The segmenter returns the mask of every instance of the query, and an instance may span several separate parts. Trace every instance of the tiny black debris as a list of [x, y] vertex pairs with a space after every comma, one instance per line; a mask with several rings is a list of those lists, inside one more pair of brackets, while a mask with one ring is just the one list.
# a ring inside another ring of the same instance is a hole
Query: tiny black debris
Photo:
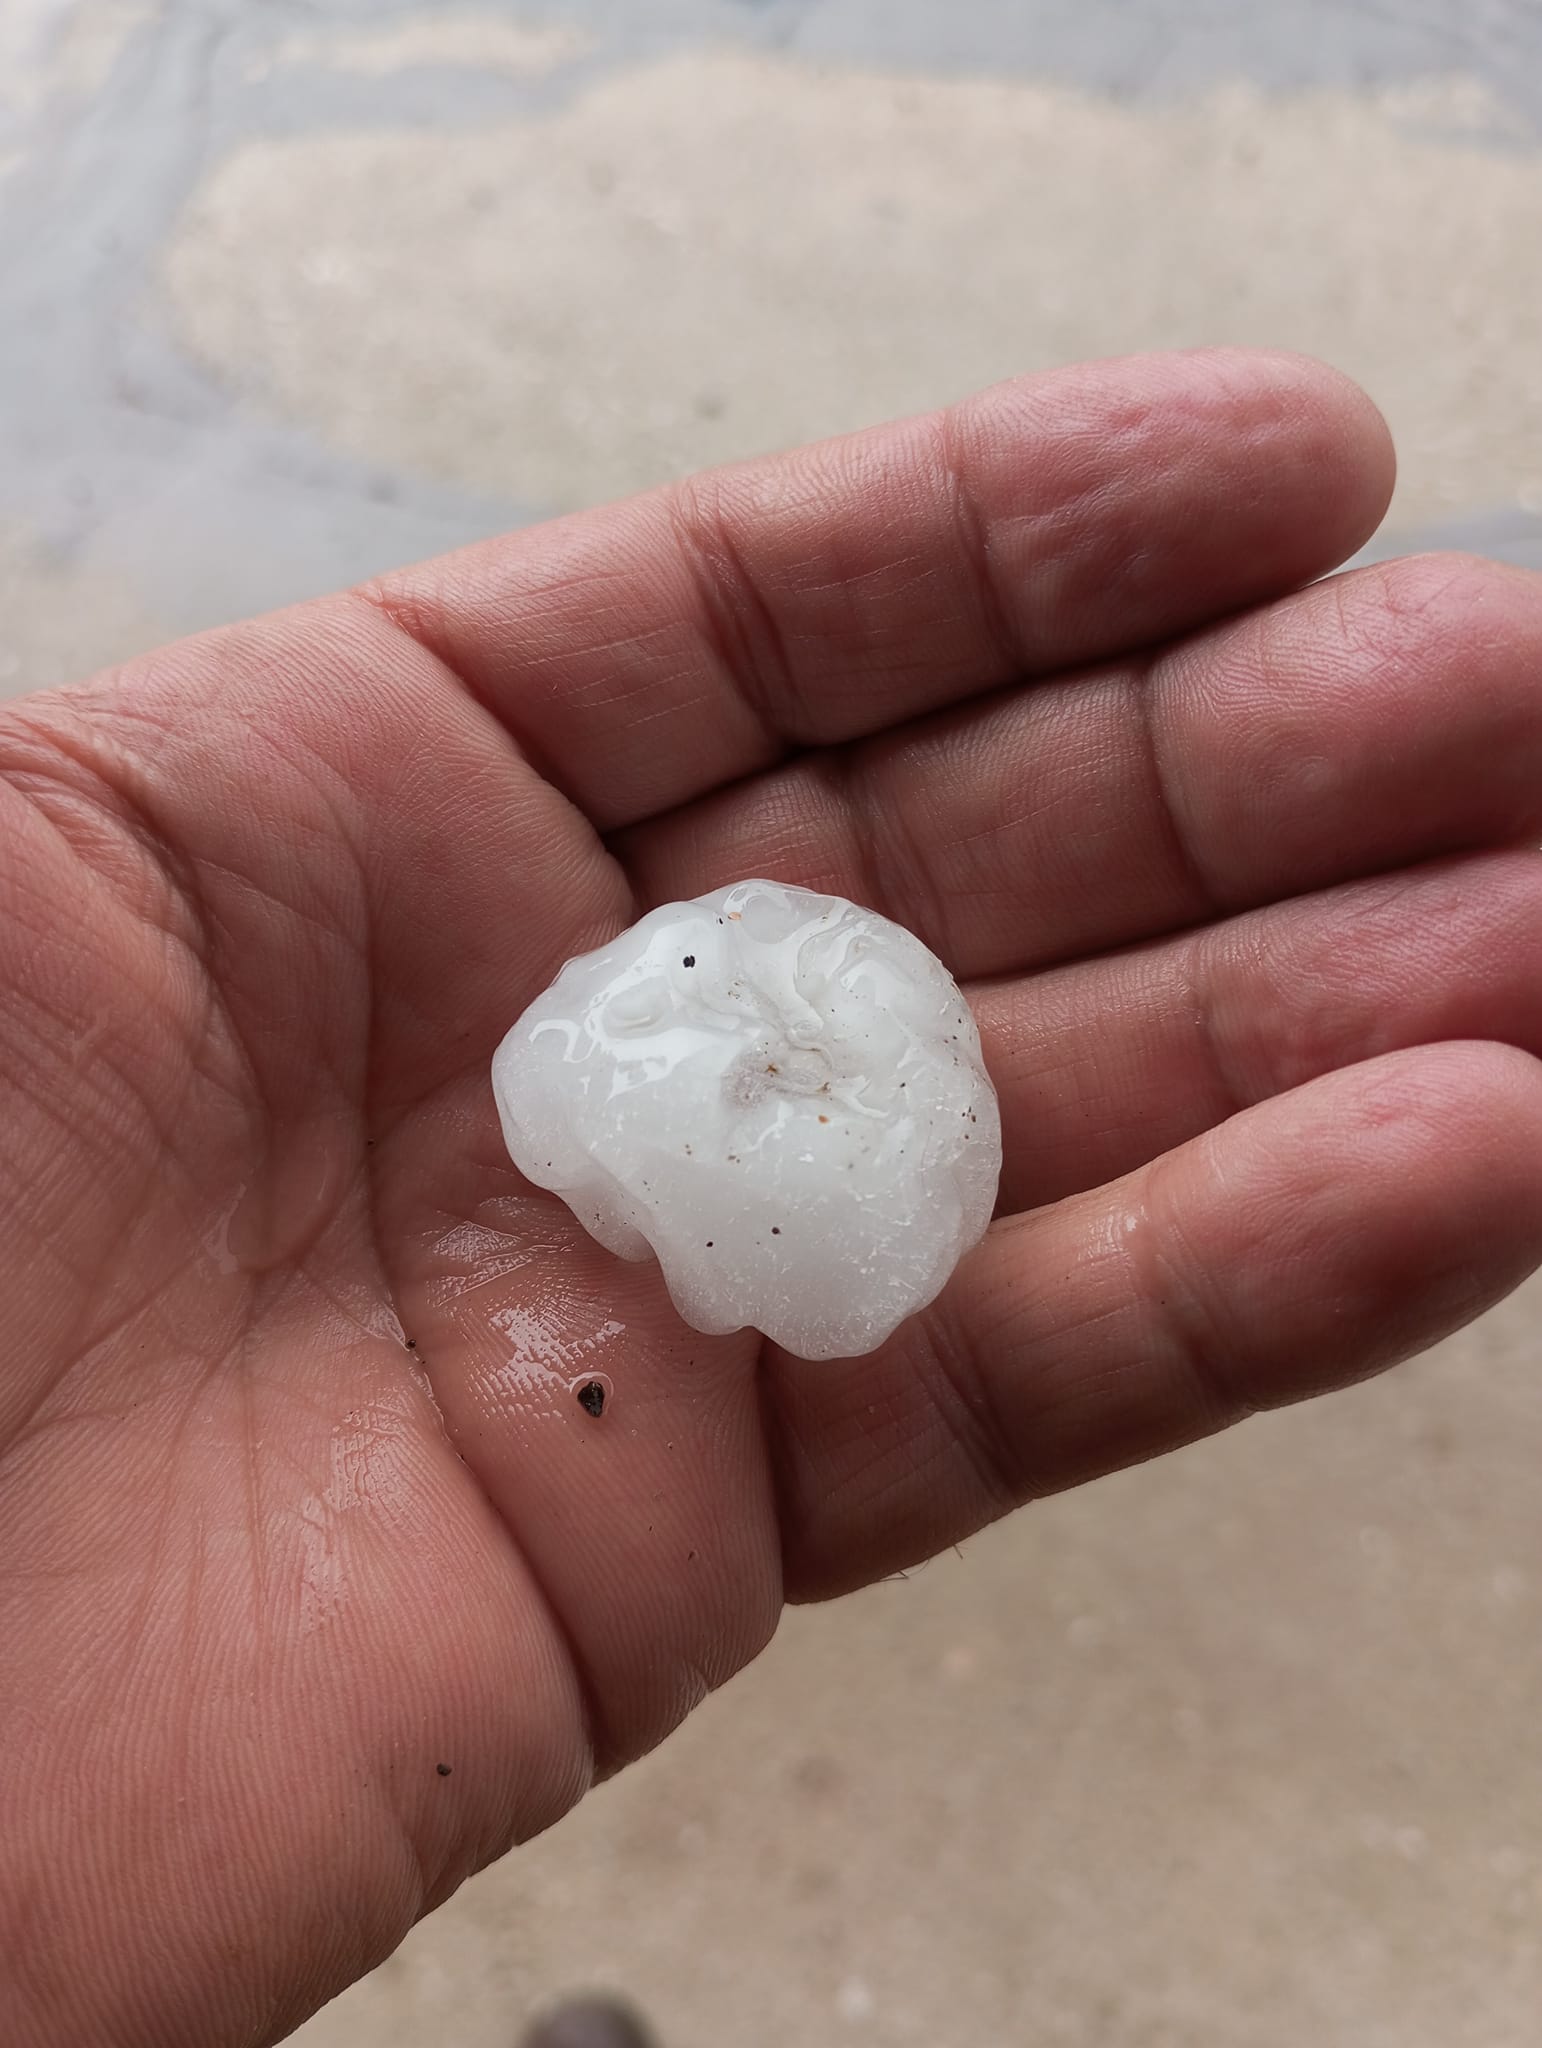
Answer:
[[602, 1414], [605, 1405], [606, 1391], [603, 1383], [597, 1380], [590, 1380], [578, 1388], [577, 1397], [579, 1404], [590, 1416], [597, 1418]]
[[452, 1766], [446, 1763], [441, 1762], [436, 1765], [437, 1774], [443, 1777], [451, 1776]]
[[696, 956], [692, 954], [683, 957], [683, 967], [689, 969], [694, 967], [696, 963]]
[[417, 1350], [417, 1340], [409, 1337], [404, 1340], [406, 1348], [410, 1350]]
[[779, 1226], [772, 1226], [771, 1234], [776, 1235], [782, 1234]]

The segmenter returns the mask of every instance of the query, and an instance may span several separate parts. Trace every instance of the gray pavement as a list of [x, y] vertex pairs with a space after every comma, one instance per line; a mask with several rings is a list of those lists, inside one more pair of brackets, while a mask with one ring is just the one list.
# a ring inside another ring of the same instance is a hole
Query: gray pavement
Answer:
[[[712, 461], [941, 400], [995, 375], [1084, 355], [1202, 340], [1279, 341], [1325, 354], [1363, 379], [1394, 421], [1404, 474], [1380, 552], [1452, 540], [1542, 567], [1542, 11], [1530, 0], [1275, 0], [648, 0], [454, 6], [381, 0], [8, 0], [0, 8], [0, 691], [47, 684], [177, 634]], [[1047, 1505], [904, 1581], [790, 1620], [773, 1648], [667, 1747], [552, 1834], [476, 1880], [375, 1975], [303, 2030], [308, 2048], [509, 2047], [526, 2015], [569, 1986], [614, 1986], [645, 2003], [667, 2048], [902, 2048], [1298, 2048], [1304, 2037], [1367, 2048], [1534, 2048], [1542, 2002], [1542, 1292], [1535, 1288], [1407, 1373]]]

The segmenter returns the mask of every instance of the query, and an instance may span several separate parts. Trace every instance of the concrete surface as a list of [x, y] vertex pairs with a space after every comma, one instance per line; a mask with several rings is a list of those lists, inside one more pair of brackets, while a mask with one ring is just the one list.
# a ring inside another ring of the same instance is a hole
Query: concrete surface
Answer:
[[[1542, 566], [1542, 15], [1530, 1], [952, 0], [580, 0], [450, 7], [395, 0], [5, 0], [0, 9], [0, 690], [42, 685], [172, 635], [711, 460], [933, 402], [999, 373], [1087, 354], [1196, 339], [1277, 340], [1326, 354], [1365, 380], [1399, 431], [1405, 475], [1380, 551], [1454, 538]], [[1400, 1376], [1048, 1505], [907, 1580], [790, 1620], [772, 1650], [659, 1754], [542, 1842], [487, 1873], [298, 2037], [310, 2048], [509, 2047], [528, 2013], [569, 1986], [611, 1984], [644, 2002], [668, 2047], [1298, 2048], [1304, 2038], [1371, 2048], [1534, 2048], [1542, 2005], [1542, 1289]]]

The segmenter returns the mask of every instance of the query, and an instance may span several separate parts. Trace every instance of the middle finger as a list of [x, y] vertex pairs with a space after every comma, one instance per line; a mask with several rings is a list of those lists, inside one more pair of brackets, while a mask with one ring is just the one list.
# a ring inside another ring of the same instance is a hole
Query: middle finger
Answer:
[[1276, 899], [1457, 849], [1516, 842], [1542, 826], [1542, 578], [1463, 557], [1420, 557], [1348, 574], [1171, 647], [1147, 662], [1109, 667], [913, 724], [881, 738], [814, 754], [618, 836], [615, 844], [646, 904], [695, 895], [728, 881], [759, 874], [863, 900], [915, 930], [961, 978], [1024, 971], [1187, 927]]

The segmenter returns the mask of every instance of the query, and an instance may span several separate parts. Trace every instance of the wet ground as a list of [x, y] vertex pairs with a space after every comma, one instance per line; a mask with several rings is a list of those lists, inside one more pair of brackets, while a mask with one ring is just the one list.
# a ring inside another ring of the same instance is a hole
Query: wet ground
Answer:
[[[0, 690], [43, 685], [176, 634], [713, 460], [933, 403], [1000, 374], [1089, 354], [1208, 340], [1280, 342], [1324, 353], [1367, 383], [1398, 431], [1404, 476], [1379, 552], [1454, 540], [1542, 567], [1542, 14], [1529, 0], [1234, 6], [1201, 0], [604, 0], [456, 7], [379, 0], [5, 0], [0, 12]], [[1537, 1288], [1402, 1375], [1047, 1505], [904, 1581], [790, 1620], [774, 1647], [658, 1756], [597, 1796], [564, 1828], [472, 1883], [383, 1969], [303, 2030], [307, 2048], [508, 2047], [528, 2011], [570, 1985], [616, 1984], [650, 2007], [668, 2047], [1298, 2048], [1304, 2037], [1371, 2048], [1533, 2048], [1542, 1992], [1542, 1295]]]

